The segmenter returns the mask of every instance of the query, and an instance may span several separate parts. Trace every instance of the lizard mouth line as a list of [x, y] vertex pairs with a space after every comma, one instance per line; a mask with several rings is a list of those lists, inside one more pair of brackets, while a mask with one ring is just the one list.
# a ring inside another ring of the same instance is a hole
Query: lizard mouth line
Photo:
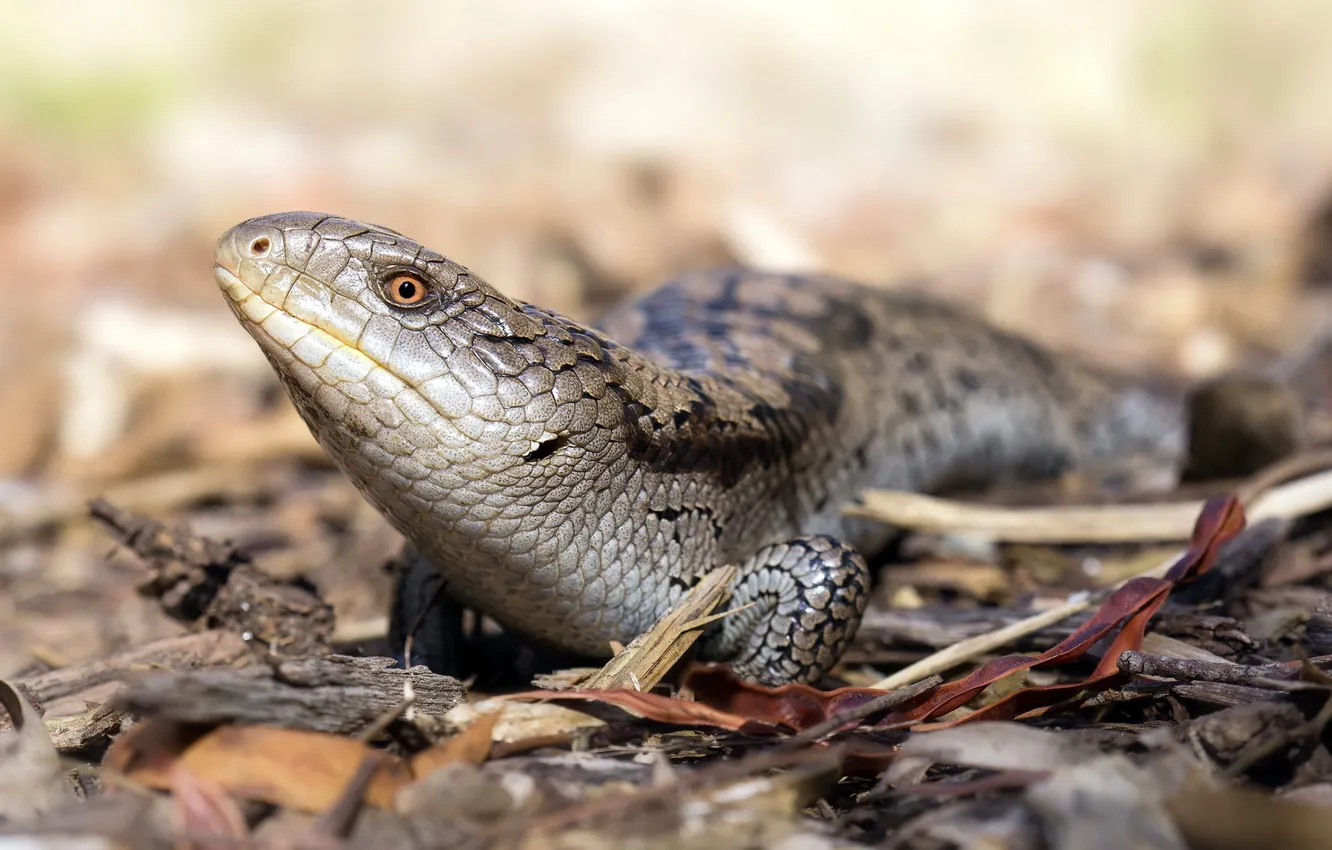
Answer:
[[[241, 323], [263, 348], [284, 358], [302, 361], [294, 348], [297, 342], [285, 343], [264, 325], [275, 316], [281, 315], [283, 321], [299, 326], [298, 338], [315, 335], [355, 359], [360, 360], [373, 369], [380, 370], [402, 384], [405, 389], [415, 394], [441, 416], [445, 415], [444, 411], [421, 392], [419, 387], [373, 356], [313, 323], [301, 318], [263, 298], [260, 292], [249, 285], [237, 274], [220, 262], [215, 262], [214, 271], [216, 282], [228, 297], [228, 304]], [[256, 310], [247, 305], [257, 302], [262, 307]]]
[[259, 295], [242, 281], [237, 273], [219, 262], [215, 262], [214, 269], [215, 280], [220, 288], [235, 302], [239, 303], [245, 299], [247, 293], [255, 296]]

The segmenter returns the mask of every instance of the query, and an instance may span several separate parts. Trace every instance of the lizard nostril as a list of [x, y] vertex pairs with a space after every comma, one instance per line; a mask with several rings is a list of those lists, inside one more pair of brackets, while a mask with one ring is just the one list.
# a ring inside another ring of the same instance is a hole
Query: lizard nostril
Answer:
[[248, 247], [248, 251], [251, 257], [256, 258], [261, 258], [267, 255], [271, 246], [271, 240], [267, 237], [262, 236], [253, 240]]

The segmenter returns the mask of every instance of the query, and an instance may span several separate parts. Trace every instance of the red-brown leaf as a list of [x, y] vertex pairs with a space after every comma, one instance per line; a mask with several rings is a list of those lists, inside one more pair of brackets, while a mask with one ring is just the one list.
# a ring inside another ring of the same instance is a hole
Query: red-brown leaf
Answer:
[[660, 722], [682, 725], [710, 726], [753, 734], [771, 734], [781, 731], [782, 726], [729, 713], [702, 703], [677, 699], [661, 694], [624, 689], [596, 689], [592, 690], [536, 690], [509, 695], [506, 699], [529, 700], [543, 700], [560, 703], [595, 701], [615, 705], [642, 717]]
[[[361, 742], [330, 734], [263, 726], [221, 726], [195, 736], [185, 725], [154, 718], [144, 723], [147, 733], [115, 742], [115, 752], [108, 755], [109, 765], [149, 788], [170, 789], [178, 768], [240, 800], [259, 800], [307, 812], [322, 812], [335, 803], [368, 756], [380, 757], [380, 752]], [[414, 780], [406, 764], [397, 758], [386, 758], [370, 782], [365, 799], [372, 805], [390, 810], [397, 791]]]
[[686, 676], [684, 686], [692, 691], [699, 702], [728, 713], [799, 731], [888, 693], [884, 690], [848, 687], [824, 692], [808, 685], [791, 683], [775, 688], [762, 686], [740, 679], [725, 666], [700, 664], [692, 667]]
[[932, 725], [933, 729], [980, 720], [1011, 719], [1029, 711], [1050, 705], [1081, 691], [1106, 689], [1121, 679], [1116, 662], [1123, 651], [1140, 649], [1148, 623], [1176, 585], [1190, 580], [1210, 569], [1220, 546], [1243, 530], [1245, 522], [1243, 508], [1235, 497], [1220, 497], [1209, 500], [1200, 514], [1187, 550], [1162, 579], [1141, 577], [1129, 581], [1104, 602], [1090, 620], [1058, 645], [1036, 656], [1006, 656], [995, 660], [961, 680], [940, 686], [925, 702], [908, 711], [893, 713], [885, 722], [931, 719], [955, 709], [1000, 678], [1014, 671], [1075, 661], [1122, 620], [1123, 625], [1091, 676], [1081, 682], [1021, 689], [1007, 697], [951, 723]]

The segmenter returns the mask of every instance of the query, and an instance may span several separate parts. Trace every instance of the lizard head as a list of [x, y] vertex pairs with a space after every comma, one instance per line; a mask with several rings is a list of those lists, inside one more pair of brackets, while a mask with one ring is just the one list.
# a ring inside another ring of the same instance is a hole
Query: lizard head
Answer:
[[236, 316], [266, 354], [318, 441], [364, 490], [382, 495], [375, 501], [409, 502], [421, 509], [441, 497], [440, 485], [500, 477], [548, 439], [550, 369], [541, 364], [544, 327], [537, 318], [453, 261], [390, 229], [317, 213], [288, 212], [246, 220], [220, 236], [215, 252], [215, 277]]
[[479, 335], [509, 339], [532, 339], [542, 328], [513, 302], [456, 263], [395, 231], [346, 219], [310, 212], [288, 212], [246, 220], [218, 239], [214, 275], [238, 317], [268, 355], [279, 359], [283, 366], [300, 362], [315, 370], [326, 364], [325, 355], [335, 357], [334, 369], [354, 362], [363, 368], [329, 376], [362, 380], [364, 367], [380, 368], [416, 388], [444, 414], [463, 405], [451, 382], [437, 382], [440, 377], [458, 370], [466, 391], [471, 383], [490, 384], [481, 376], [468, 376], [458, 354]]

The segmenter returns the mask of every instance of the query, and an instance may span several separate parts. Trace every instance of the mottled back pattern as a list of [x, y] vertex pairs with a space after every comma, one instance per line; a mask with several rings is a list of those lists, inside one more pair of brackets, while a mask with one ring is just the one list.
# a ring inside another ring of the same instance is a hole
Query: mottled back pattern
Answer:
[[[788, 525], [753, 530], [738, 545], [752, 545], [752, 534], [818, 532], [861, 542], [868, 529], [841, 518], [841, 509], [861, 488], [882, 487], [920, 491], [991, 484], [1005, 478], [1041, 478], [1076, 469], [1112, 467], [1134, 456], [1174, 465], [1184, 450], [1180, 400], [1154, 394], [1070, 356], [1056, 356], [1028, 340], [1001, 331], [969, 313], [914, 291], [887, 291], [828, 276], [783, 275], [736, 269], [689, 274], [617, 307], [598, 326], [646, 359], [688, 377], [704, 399], [722, 399], [725, 412], [713, 430], [732, 435], [728, 451], [741, 467], [764, 466], [774, 499], [784, 502]], [[726, 444], [726, 438], [702, 433], [702, 451]]]

